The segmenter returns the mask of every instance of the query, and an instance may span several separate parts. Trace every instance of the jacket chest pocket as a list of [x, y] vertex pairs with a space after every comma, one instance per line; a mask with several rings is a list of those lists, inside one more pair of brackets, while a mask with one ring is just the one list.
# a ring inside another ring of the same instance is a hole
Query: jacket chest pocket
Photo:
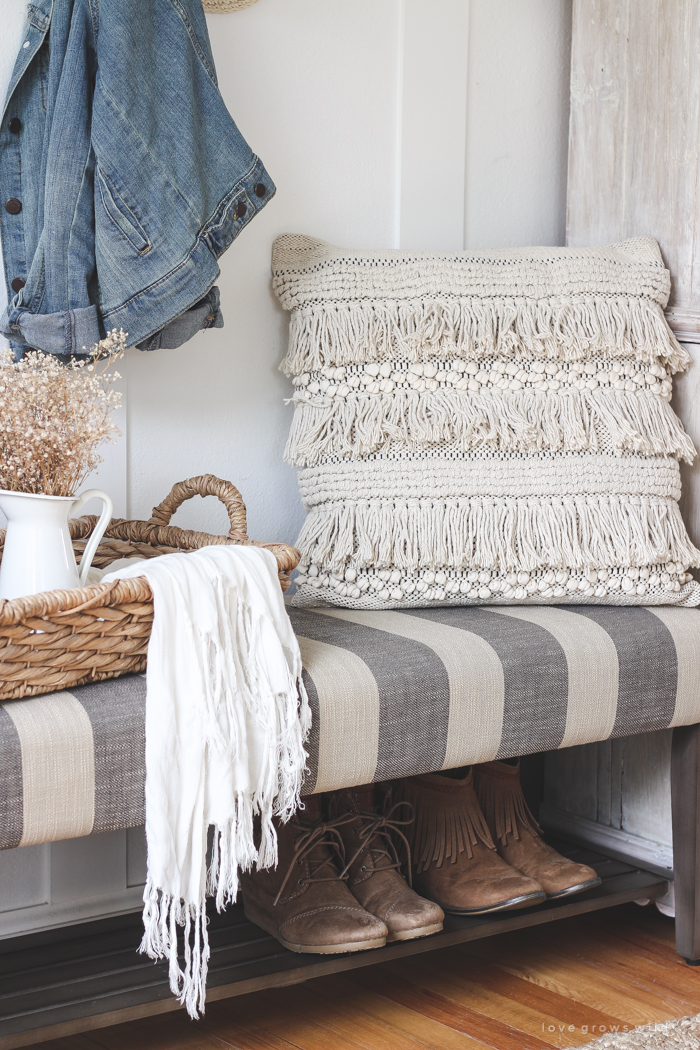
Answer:
[[96, 183], [99, 189], [103, 205], [108, 217], [136, 252], [140, 255], [144, 255], [151, 249], [152, 245], [144, 228], [119, 193], [114, 185], [97, 163], [95, 170], [96, 174]]

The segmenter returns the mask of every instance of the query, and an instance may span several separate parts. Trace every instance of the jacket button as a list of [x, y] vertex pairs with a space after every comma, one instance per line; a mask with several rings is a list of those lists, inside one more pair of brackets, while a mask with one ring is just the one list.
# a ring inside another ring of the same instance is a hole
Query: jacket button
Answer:
[[216, 315], [213, 313], [209, 313], [205, 318], [205, 322], [209, 324], [213, 323], [216, 319]]
[[247, 211], [247, 205], [242, 201], [237, 204], [234, 214], [235, 219], [240, 219], [244, 217]]
[[11, 285], [12, 290], [16, 293], [26, 286], [26, 282], [22, 277], [17, 277], [12, 280]]
[[11, 198], [6, 201], [5, 207], [7, 212], [13, 215], [20, 213], [22, 209], [21, 201], [15, 198]]
[[254, 186], [254, 191], [257, 197], [262, 198], [267, 193], [266, 187], [263, 183], [259, 183]]
[[19, 134], [22, 128], [22, 123], [21, 119], [17, 117], [14, 117], [9, 120], [8, 125], [10, 131], [14, 134]]

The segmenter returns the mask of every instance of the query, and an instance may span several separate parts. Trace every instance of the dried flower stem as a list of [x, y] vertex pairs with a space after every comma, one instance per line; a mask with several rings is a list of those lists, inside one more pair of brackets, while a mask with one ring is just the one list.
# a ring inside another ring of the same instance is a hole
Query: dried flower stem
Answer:
[[0, 489], [38, 494], [73, 496], [86, 477], [104, 458], [96, 451], [104, 442], [113, 442], [120, 433], [110, 414], [121, 404], [121, 395], [111, 387], [121, 376], [110, 368], [125, 351], [126, 334], [115, 330], [94, 346], [87, 359], [61, 363], [56, 357], [32, 351], [16, 363], [10, 350], [0, 351]]

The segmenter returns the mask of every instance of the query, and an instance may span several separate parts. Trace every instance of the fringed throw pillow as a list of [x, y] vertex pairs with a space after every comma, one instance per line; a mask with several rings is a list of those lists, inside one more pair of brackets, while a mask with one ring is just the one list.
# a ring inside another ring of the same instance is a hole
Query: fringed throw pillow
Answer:
[[672, 374], [690, 363], [663, 317], [671, 282], [655, 241], [645, 237], [602, 248], [530, 248], [456, 254], [342, 250], [309, 237], [279, 237], [273, 252], [273, 284], [282, 305], [291, 312], [289, 348], [282, 368], [295, 378], [295, 412], [285, 458], [299, 468], [300, 493], [309, 513], [297, 543], [302, 553], [296, 604], [327, 603], [353, 608], [396, 608], [437, 604], [505, 603], [700, 604], [700, 587], [688, 573], [700, 560], [679, 516], [680, 460], [692, 461], [696, 450], [670, 406]]

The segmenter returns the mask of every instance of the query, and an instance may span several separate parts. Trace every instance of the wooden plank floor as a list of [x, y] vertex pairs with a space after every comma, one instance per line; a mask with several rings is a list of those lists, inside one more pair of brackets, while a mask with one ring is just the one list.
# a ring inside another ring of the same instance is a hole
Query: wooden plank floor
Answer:
[[35, 1045], [37, 1050], [303, 1050], [539, 1050], [580, 1045], [607, 1031], [700, 1013], [700, 969], [687, 967], [674, 951], [673, 921], [660, 915], [656, 909], [625, 905], [609, 910], [365, 968], [296, 985], [211, 1003], [202, 1022], [193, 1023], [180, 1011]]

